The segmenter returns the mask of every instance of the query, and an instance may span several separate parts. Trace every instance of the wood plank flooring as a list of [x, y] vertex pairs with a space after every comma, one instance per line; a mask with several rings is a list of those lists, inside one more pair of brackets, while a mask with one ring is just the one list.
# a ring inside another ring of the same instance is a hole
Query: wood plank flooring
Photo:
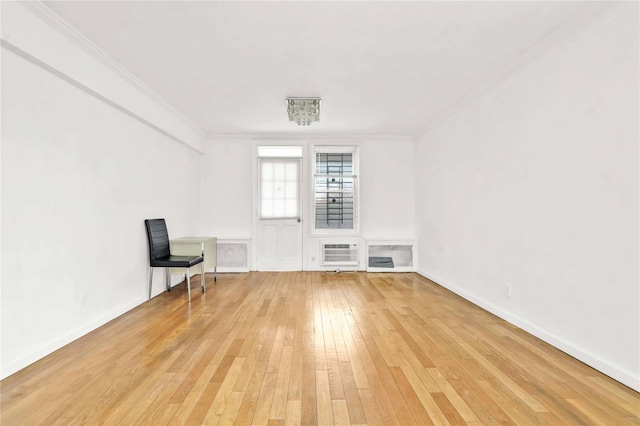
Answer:
[[220, 275], [217, 284], [207, 275], [207, 294], [201, 295], [197, 276], [192, 280], [192, 306], [188, 305], [184, 283], [142, 305], [1, 382], [1, 425], [184, 425], [449, 425], [541, 425], [640, 425], [640, 394], [639, 394], [416, 274], [321, 273], [317, 272], [257, 273]]

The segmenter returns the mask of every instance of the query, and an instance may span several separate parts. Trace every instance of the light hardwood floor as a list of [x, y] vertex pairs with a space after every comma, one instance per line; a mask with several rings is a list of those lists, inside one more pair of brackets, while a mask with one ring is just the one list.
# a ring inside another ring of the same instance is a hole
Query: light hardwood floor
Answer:
[[416, 274], [317, 273], [276, 273], [220, 274], [217, 284], [207, 275], [208, 293], [201, 295], [197, 276], [192, 282], [192, 305], [187, 304], [185, 283], [144, 304], [1, 382], [1, 425], [55, 424], [124, 425], [142, 424], [299, 425], [366, 424], [372, 425], [487, 424], [596, 424], [613, 425], [640, 424], [640, 394], [624, 386]]

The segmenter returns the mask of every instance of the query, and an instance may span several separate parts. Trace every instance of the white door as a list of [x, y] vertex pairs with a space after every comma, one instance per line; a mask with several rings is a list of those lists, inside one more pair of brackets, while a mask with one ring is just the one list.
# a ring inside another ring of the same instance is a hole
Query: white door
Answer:
[[301, 211], [301, 171], [302, 163], [301, 158], [258, 158], [258, 167], [257, 242], [256, 269], [264, 271], [297, 271], [302, 270], [302, 234]]

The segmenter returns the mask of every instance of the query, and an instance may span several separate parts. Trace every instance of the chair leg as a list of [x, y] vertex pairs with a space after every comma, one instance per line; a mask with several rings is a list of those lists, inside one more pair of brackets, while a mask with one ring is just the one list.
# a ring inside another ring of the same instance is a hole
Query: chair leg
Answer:
[[202, 292], [205, 293], [206, 293], [206, 281], [204, 267], [204, 262], [201, 262], [201, 282]]
[[152, 287], [153, 271], [153, 267], [149, 266], [148, 273], [148, 301], [150, 301], [151, 297]]
[[187, 268], [187, 284], [188, 298], [189, 304], [191, 301], [190, 284], [190, 268]]
[[214, 266], [214, 282], [217, 282], [217, 266], [218, 265]]
[[168, 268], [165, 268], [165, 272], [166, 278], [165, 276], [166, 284], [166, 290], [169, 291], [171, 290], [171, 279], [170, 268], [166, 267]]

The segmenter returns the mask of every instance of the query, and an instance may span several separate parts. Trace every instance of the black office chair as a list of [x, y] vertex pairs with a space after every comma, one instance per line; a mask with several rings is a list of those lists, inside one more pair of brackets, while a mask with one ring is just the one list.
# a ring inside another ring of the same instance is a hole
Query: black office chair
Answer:
[[145, 222], [147, 232], [149, 247], [150, 263], [148, 275], [149, 279], [149, 292], [148, 301], [151, 297], [153, 272], [153, 267], [162, 267], [166, 268], [166, 290], [170, 291], [170, 268], [186, 268], [187, 286], [189, 303], [191, 302], [190, 283], [190, 268], [201, 263], [201, 285], [203, 293], [206, 292], [205, 276], [203, 256], [177, 256], [171, 255], [169, 240], [165, 219], [147, 219]]

